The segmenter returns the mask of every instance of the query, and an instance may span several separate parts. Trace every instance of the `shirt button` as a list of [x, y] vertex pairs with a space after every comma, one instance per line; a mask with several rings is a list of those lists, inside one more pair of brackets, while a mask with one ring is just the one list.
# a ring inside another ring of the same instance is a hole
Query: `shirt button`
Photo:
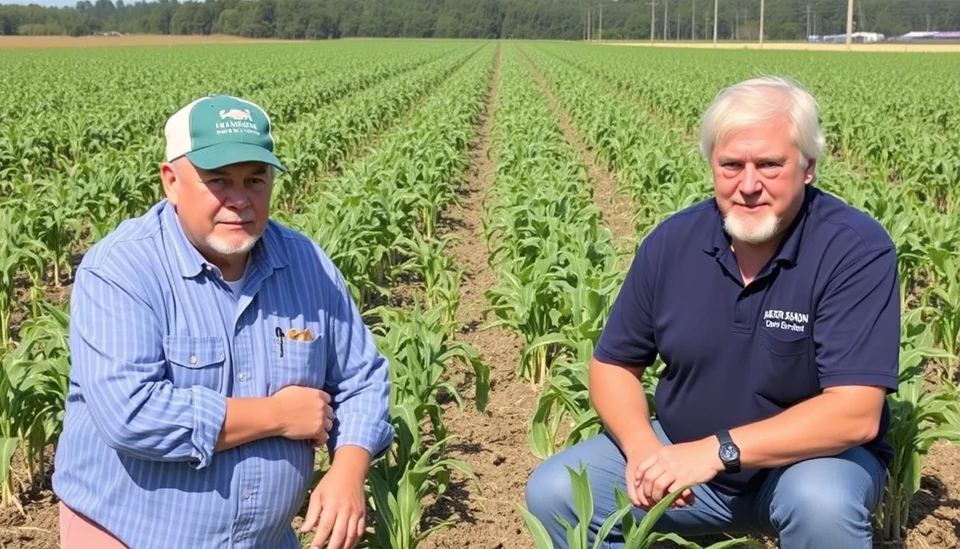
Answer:
[[244, 381], [246, 379], [246, 375], [244, 373], [240, 373], [238, 376], [238, 378], [240, 381]]
[[197, 364], [197, 357], [195, 356], [191, 356], [190, 359], [190, 363], [193, 365]]
[[251, 498], [251, 494], [249, 490], [245, 490], [243, 493], [244, 500], [245, 499], [249, 499]]

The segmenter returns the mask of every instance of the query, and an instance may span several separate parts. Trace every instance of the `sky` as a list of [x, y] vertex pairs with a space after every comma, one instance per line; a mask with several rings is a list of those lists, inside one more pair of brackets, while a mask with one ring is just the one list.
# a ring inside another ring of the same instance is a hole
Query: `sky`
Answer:
[[[23, 5], [36, 4], [41, 6], [64, 7], [74, 7], [78, 0], [0, 0], [0, 5], [18, 4]], [[95, 0], [91, 0], [91, 4], [95, 2]], [[142, 1], [140, 0], [132, 0], [135, 1]]]
[[35, 4], [43, 6], [64, 7], [72, 7], [76, 5], [76, 0], [0, 0], [0, 4], [18, 4], [22, 5]]

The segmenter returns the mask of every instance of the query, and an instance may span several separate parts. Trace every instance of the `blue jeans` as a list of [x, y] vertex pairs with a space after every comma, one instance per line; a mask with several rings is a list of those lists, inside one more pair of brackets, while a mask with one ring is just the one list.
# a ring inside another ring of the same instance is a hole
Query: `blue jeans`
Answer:
[[[725, 533], [733, 535], [765, 534], [780, 538], [780, 549], [872, 549], [872, 525], [870, 516], [883, 499], [886, 471], [881, 462], [870, 452], [860, 447], [855, 447], [836, 456], [806, 460], [783, 468], [772, 470], [757, 494], [731, 495], [712, 489], [709, 484], [695, 486], [695, 505], [682, 508], [670, 508], [656, 524], [654, 530], [688, 536]], [[575, 526], [578, 522], [567, 465], [579, 472], [581, 462], [586, 468], [594, 499], [594, 514], [588, 536], [592, 545], [599, 529], [606, 518], [616, 510], [614, 483], [626, 494], [625, 476], [626, 460], [620, 449], [609, 435], [603, 433], [556, 454], [539, 465], [529, 479], [526, 489], [526, 506], [546, 527], [556, 549], [567, 547], [566, 529], [554, 518], [559, 516]], [[619, 548], [625, 546], [619, 524], [603, 543], [602, 547]], [[662, 443], [671, 444], [655, 419], [652, 426]], [[646, 512], [636, 507], [632, 512], [639, 523]]]

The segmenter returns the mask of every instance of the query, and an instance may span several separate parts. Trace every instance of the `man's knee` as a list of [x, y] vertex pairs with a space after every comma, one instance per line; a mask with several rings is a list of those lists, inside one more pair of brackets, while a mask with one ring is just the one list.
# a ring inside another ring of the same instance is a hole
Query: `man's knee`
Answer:
[[527, 482], [525, 496], [526, 504], [529, 511], [548, 527], [550, 522], [554, 521], [556, 516], [566, 516], [567, 512], [572, 509], [573, 490], [570, 475], [565, 463], [557, 459], [547, 459], [536, 467]]
[[791, 489], [775, 500], [771, 514], [771, 520], [776, 525], [784, 525], [789, 522], [798, 522], [806, 526], [821, 528], [840, 522], [865, 522], [869, 520], [870, 510], [861, 495], [853, 492], [843, 485], [831, 484], [812, 481], [791, 486]]
[[825, 460], [817, 463], [813, 462], [788, 470], [780, 479], [771, 503], [770, 516], [772, 525], [781, 532], [802, 533], [802, 537], [821, 539], [848, 540], [869, 538], [872, 529], [871, 514], [882, 499], [883, 483], [880, 477], [863, 465], [850, 460]]

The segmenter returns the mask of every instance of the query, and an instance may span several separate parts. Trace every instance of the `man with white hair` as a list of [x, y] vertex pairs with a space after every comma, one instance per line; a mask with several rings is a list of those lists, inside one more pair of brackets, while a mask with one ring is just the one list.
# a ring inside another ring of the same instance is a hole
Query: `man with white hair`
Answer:
[[72, 365], [63, 431], [56, 454], [53, 488], [60, 499], [61, 549], [144, 549], [301, 548], [291, 523], [307, 495], [314, 473], [316, 447], [327, 444], [332, 464], [312, 493], [301, 532], [317, 529], [311, 547], [352, 548], [365, 533], [365, 479], [371, 461], [388, 449], [394, 434], [388, 415], [390, 387], [386, 360], [377, 350], [339, 271], [316, 243], [268, 218], [275, 171], [284, 167], [275, 154], [270, 118], [258, 105], [225, 94], [199, 98], [172, 115], [166, 125], [166, 161], [159, 167], [165, 198], [140, 217], [124, 222], [87, 252], [77, 272], [71, 296], [70, 344]]
[[[778, 78], [758, 78], [736, 84], [720, 92], [702, 119], [701, 149], [713, 172], [714, 196], [672, 215], [643, 239], [601, 336], [589, 370], [590, 398], [606, 430], [599, 435], [556, 454], [538, 466], [527, 483], [527, 506], [547, 527], [555, 547], [566, 547], [566, 530], [557, 519], [578, 523], [567, 468], [586, 467], [596, 506], [589, 536], [592, 542], [601, 524], [616, 508], [615, 485], [629, 495], [637, 521], [667, 494], [690, 485], [656, 524], [655, 530], [683, 535], [760, 533], [778, 537], [782, 549], [872, 548], [871, 514], [882, 501], [893, 449], [885, 439], [891, 417], [885, 396], [898, 388], [900, 305], [896, 250], [890, 236], [876, 220], [811, 185], [824, 144], [815, 100], [794, 82]], [[640, 380], [642, 372], [659, 356], [666, 365], [655, 394], [655, 418], [651, 418]], [[612, 530], [605, 547], [623, 547], [620, 526]]]

